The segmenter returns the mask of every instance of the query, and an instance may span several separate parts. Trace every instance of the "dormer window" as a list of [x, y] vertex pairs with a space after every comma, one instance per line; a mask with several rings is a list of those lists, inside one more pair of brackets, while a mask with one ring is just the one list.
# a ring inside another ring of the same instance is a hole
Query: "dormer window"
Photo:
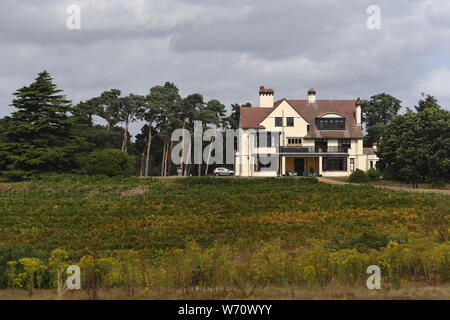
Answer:
[[316, 125], [319, 131], [320, 130], [345, 130], [345, 118], [316, 118]]

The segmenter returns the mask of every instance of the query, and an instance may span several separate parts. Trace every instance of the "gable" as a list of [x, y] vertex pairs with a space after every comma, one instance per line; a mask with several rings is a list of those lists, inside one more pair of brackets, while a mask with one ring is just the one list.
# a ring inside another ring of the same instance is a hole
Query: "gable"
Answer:
[[[307, 126], [308, 124], [298, 111], [293, 108], [286, 100], [283, 100], [273, 108], [271, 113], [259, 124], [263, 127], [269, 131], [283, 131], [287, 137], [304, 137], [307, 133]], [[279, 117], [283, 118], [283, 126], [275, 126], [275, 118]], [[294, 126], [286, 126], [286, 118], [293, 118], [294, 122]]]
[[286, 100], [284, 100], [273, 108], [271, 113], [267, 115], [267, 117], [259, 124], [268, 130], [271, 129], [278, 130], [276, 129], [280, 127], [275, 127], [275, 117], [281, 117], [285, 118], [290, 117], [294, 118], [294, 126], [296, 126], [304, 124], [304, 125], [308, 124], [298, 111], [293, 108]]

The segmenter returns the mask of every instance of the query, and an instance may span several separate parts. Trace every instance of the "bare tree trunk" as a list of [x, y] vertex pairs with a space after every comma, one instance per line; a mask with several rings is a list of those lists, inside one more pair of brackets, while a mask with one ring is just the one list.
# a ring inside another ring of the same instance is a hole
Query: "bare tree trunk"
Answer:
[[148, 177], [149, 165], [149, 159], [151, 144], [152, 140], [152, 136], [151, 129], [152, 131], [151, 123], [154, 121], [150, 121], [152, 122], [149, 122], [148, 140], [147, 144], [146, 157], [145, 173], [145, 177]]
[[181, 172], [183, 172], [183, 168], [184, 148], [184, 139], [185, 141], [184, 131], [187, 118], [184, 118], [183, 125], [182, 138], [182, 142], [181, 159], [181, 165], [180, 163]]
[[142, 153], [141, 157], [140, 172], [140, 177], [144, 176], [143, 175], [144, 166], [145, 154], [145, 149]]
[[129, 122], [130, 122], [129, 119], [126, 123], [126, 125], [124, 133], [124, 137], [122, 147], [122, 152], [128, 153], [127, 152], [127, 146], [128, 134]]
[[[190, 141], [189, 144], [188, 151], [187, 155], [190, 157], [191, 157], [191, 153], [192, 141]], [[190, 164], [187, 164], [185, 167], [185, 171], [184, 176], [188, 176], [188, 169], [190, 168]], [[190, 158], [189, 160], [191, 160]]]
[[163, 153], [163, 157], [161, 165], [161, 176], [163, 176], [164, 172], [165, 159], [166, 153], [166, 137], [164, 141]]
[[171, 156], [167, 159], [169, 159], [168, 162], [168, 175], [170, 175], [171, 166], [172, 162], [171, 159], [172, 161], [171, 157], [173, 146], [173, 141], [170, 142], [169, 154], [167, 155]]
[[109, 120], [107, 123], [107, 130], [109, 133], [111, 125], [110, 121]]
[[[214, 136], [211, 138], [211, 142], [208, 155], [207, 164], [206, 162], [205, 176], [207, 176], [209, 165], [212, 149], [212, 145], [215, 140], [215, 136]], [[216, 128], [215, 134], [217, 133], [217, 129]]]
[[164, 176], [167, 176], [168, 159], [169, 151], [169, 143], [167, 140], [166, 145], [166, 151], [164, 167]]
[[[198, 165], [198, 176], [201, 176], [202, 163], [203, 159], [202, 160], [203, 156], [203, 152], [201, 155], [201, 160], [200, 158], [201, 163], [199, 164]], [[201, 130], [201, 137], [203, 137], [204, 125], [202, 125]], [[202, 140], [202, 145], [203, 143], [203, 138]]]
[[169, 140], [167, 140], [166, 154], [165, 161], [165, 176], [169, 175], [168, 174], [168, 167], [170, 162], [169, 159]]

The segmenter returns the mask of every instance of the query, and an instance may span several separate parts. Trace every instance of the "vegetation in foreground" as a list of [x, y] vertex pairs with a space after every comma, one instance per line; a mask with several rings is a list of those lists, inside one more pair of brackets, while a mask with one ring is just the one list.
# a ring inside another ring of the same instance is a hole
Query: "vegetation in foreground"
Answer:
[[143, 292], [161, 292], [169, 297], [174, 291], [186, 297], [207, 295], [211, 298], [249, 298], [267, 294], [268, 288], [302, 290], [344, 286], [365, 289], [367, 266], [375, 264], [381, 267], [383, 289], [404, 289], [410, 287], [443, 286], [448, 294], [449, 266], [449, 195], [409, 193], [378, 189], [368, 186], [318, 184], [316, 179], [298, 179], [292, 178], [266, 179], [206, 178], [154, 179], [53, 176], [26, 183], [0, 184], [0, 287], [12, 290], [24, 289], [31, 296], [35, 289], [53, 289], [54, 297], [61, 297], [64, 292], [62, 286], [67, 265], [76, 264], [81, 267], [83, 292], [89, 298], [101, 298], [107, 289], [124, 290], [126, 297], [137, 297]]

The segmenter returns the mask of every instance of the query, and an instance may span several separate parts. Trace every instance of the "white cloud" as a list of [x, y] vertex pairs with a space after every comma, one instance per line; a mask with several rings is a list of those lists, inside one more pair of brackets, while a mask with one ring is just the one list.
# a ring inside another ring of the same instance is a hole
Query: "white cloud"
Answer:
[[419, 93], [423, 93], [432, 95], [436, 97], [440, 103], [444, 105], [448, 109], [450, 109], [450, 69], [445, 67], [433, 70], [426, 74], [424, 78], [419, 81], [416, 87], [416, 91]]

